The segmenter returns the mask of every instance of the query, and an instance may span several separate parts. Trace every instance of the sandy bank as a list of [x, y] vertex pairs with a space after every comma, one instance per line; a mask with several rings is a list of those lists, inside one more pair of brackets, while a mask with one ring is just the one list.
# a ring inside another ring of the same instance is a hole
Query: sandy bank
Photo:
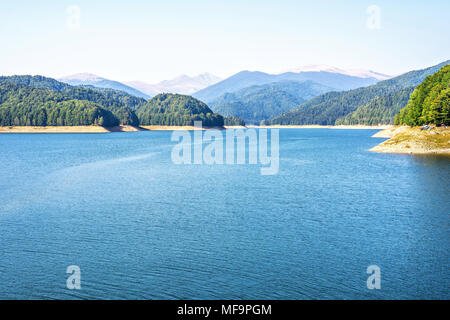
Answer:
[[250, 125], [247, 127], [252, 128], [250, 127], [257, 128], [278, 128], [282, 129], [286, 128], [299, 129], [325, 129], [323, 128], [330, 129], [371, 129], [380, 130], [387, 129], [392, 127], [392, 125], [381, 125], [377, 126], [359, 125], [341, 125], [337, 126], [327, 125], [280, 125], [260, 126], [256, 126]]
[[366, 129], [375, 130], [387, 130], [392, 128], [394, 126], [390, 125], [379, 125], [375, 126], [365, 125], [339, 125], [337, 126], [333, 126], [330, 128], [335, 129], [361, 129], [368, 130]]
[[[150, 131], [166, 131], [185, 130], [189, 131], [198, 129], [193, 126], [166, 126], [152, 125], [150, 126], [142, 126], [138, 127], [130, 126], [120, 126], [105, 128], [107, 127], [95, 126], [45, 126], [47, 127], [39, 126], [22, 126], [0, 127], [0, 133], [98, 133], [121, 132]], [[216, 129], [221, 130], [227, 128], [240, 129], [244, 129], [247, 127], [239, 126], [229, 126], [225, 127], [202, 127], [202, 130]]]
[[[130, 126], [119, 126], [107, 128], [99, 126], [49, 126], [45, 127], [39, 126], [22, 126], [0, 127], [0, 133], [97, 133], [120, 132], [149, 131], [166, 131], [185, 130], [189, 131], [198, 129], [193, 126], [173, 126], [151, 125], [143, 126], [138, 127]], [[358, 125], [350, 126], [334, 126], [312, 125], [284, 125], [262, 126], [251, 125], [247, 126], [235, 126], [213, 127], [202, 127], [202, 130], [217, 129], [219, 130], [228, 129], [265, 128], [270, 129], [287, 129], [291, 128], [296, 129], [321, 129], [325, 128], [332, 129], [376, 129], [380, 130], [385, 129], [389, 129], [393, 126], [362, 126]]]
[[402, 132], [406, 131], [410, 128], [406, 126], [392, 126], [388, 128], [386, 128], [374, 134], [372, 137], [377, 138], [386, 138], [390, 139], [391, 138], [395, 135]]
[[144, 130], [138, 127], [128, 126], [119, 126], [107, 128], [100, 126], [48, 126], [44, 127], [40, 126], [14, 126], [12, 127], [0, 127], [0, 133], [97, 133], [120, 132], [124, 132], [139, 131]]
[[417, 154], [431, 154], [435, 153], [444, 154], [450, 154], [450, 128], [435, 128], [431, 130], [421, 130], [417, 127], [398, 126], [385, 130], [381, 131], [372, 137], [386, 138], [390, 138], [390, 139], [369, 150], [371, 151], [385, 153]]
[[[197, 130], [199, 129], [193, 126], [171, 126], [153, 125], [149, 125], [147, 126], [140, 126], [140, 128], [151, 131], [169, 131], [184, 130], [188, 131]], [[202, 130], [206, 130], [213, 129], [222, 130], [225, 128], [223, 127], [202, 127], [201, 131]]]
[[246, 129], [249, 127], [245, 126], [224, 126], [225, 129]]

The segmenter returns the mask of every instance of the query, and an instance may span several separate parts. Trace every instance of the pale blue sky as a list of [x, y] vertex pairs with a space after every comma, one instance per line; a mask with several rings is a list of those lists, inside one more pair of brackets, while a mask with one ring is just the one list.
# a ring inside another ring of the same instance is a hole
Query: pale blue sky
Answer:
[[[448, 33], [450, 29], [450, 0], [404, 1], [351, 0], [347, 1], [301, 0], [254, 1], [236, 0], [217, 1], [211, 0], [172, 1], [138, 0], [116, 1], [44, 0], [38, 1], [0, 0], [0, 74], [40, 74], [56, 77], [82, 72], [90, 72], [109, 78], [123, 81], [138, 80], [154, 82], [184, 74], [194, 75], [205, 71], [225, 77], [242, 70], [254, 70], [273, 72], [308, 64], [326, 64], [342, 68], [370, 69], [387, 74], [396, 74], [433, 65], [450, 58], [450, 44]], [[368, 17], [366, 10], [369, 5], [377, 5], [381, 10], [381, 29], [369, 29], [366, 24]], [[81, 11], [79, 27], [69, 27], [67, 7], [71, 5], [78, 5]]]

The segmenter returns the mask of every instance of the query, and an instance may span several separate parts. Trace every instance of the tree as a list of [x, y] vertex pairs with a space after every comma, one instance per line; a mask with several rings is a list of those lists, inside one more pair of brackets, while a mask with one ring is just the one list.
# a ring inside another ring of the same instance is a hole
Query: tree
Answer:
[[449, 117], [449, 108], [450, 72], [450, 65], [447, 65], [434, 74], [427, 77], [414, 91], [411, 95], [407, 106], [401, 110], [396, 118], [396, 124], [406, 124], [411, 126], [424, 125], [422, 124], [448, 125], [450, 124]]

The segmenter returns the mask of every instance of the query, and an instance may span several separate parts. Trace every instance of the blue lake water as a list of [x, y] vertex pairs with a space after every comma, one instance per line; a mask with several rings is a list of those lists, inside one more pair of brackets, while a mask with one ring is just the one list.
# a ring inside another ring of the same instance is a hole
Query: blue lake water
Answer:
[[[278, 175], [264, 176], [260, 174], [260, 165], [174, 165], [171, 160], [171, 132], [141, 132], [97, 134], [0, 134], [0, 299], [418, 299], [450, 299], [450, 270], [450, 157], [374, 154], [366, 151], [384, 140], [371, 137], [375, 130], [281, 129], [280, 134], [280, 162]], [[81, 268], [81, 290], [66, 289], [66, 267], [74, 264]], [[366, 286], [368, 265], [378, 265], [381, 270], [381, 290], [369, 290]]]

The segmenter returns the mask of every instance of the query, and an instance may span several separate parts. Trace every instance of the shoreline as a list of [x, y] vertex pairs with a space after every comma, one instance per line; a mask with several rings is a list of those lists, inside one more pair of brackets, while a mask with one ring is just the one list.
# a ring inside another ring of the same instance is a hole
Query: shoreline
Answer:
[[422, 130], [418, 127], [398, 126], [394, 126], [376, 133], [371, 137], [378, 138], [386, 138], [389, 139], [372, 148], [369, 151], [380, 153], [409, 154], [437, 154], [450, 155], [450, 128], [434, 128], [430, 130]]
[[20, 126], [0, 127], [0, 133], [101, 133], [122, 132], [126, 132], [145, 131], [138, 127], [131, 126], [125, 125], [127, 126], [106, 127], [91, 125], [93, 126], [44, 126]]
[[184, 131], [205, 130], [209, 130], [213, 129], [218, 130], [223, 130], [230, 127], [223, 126], [225, 127], [203, 127], [200, 129], [196, 127], [192, 126], [175, 126], [155, 125], [143, 125], [139, 127], [145, 130], [143, 131]]
[[[189, 131], [198, 130], [195, 126], [174, 126], [152, 125], [145, 125], [137, 127], [128, 125], [112, 127], [105, 127], [92, 125], [90, 126], [16, 126], [0, 127], [0, 133], [100, 133], [123, 132], [152, 131], [173, 131], [184, 130]], [[358, 125], [348, 126], [334, 126], [312, 125], [285, 125], [263, 126], [250, 125], [248, 126], [234, 126], [212, 127], [202, 127], [202, 130], [207, 130], [214, 129], [218, 130], [235, 129], [257, 128], [276, 129], [368, 129], [385, 130], [394, 127], [390, 125], [382, 126], [362, 126]]]
[[367, 130], [367, 129], [374, 130], [384, 130], [393, 127], [393, 125], [378, 125], [374, 126], [366, 125], [336, 125], [338, 126], [330, 125], [272, 125], [266, 126], [248, 125], [247, 128], [273, 128], [273, 129], [277, 128], [284, 129], [347, 129], [345, 130], [351, 129], [355, 129], [360, 130], [358, 129]]

